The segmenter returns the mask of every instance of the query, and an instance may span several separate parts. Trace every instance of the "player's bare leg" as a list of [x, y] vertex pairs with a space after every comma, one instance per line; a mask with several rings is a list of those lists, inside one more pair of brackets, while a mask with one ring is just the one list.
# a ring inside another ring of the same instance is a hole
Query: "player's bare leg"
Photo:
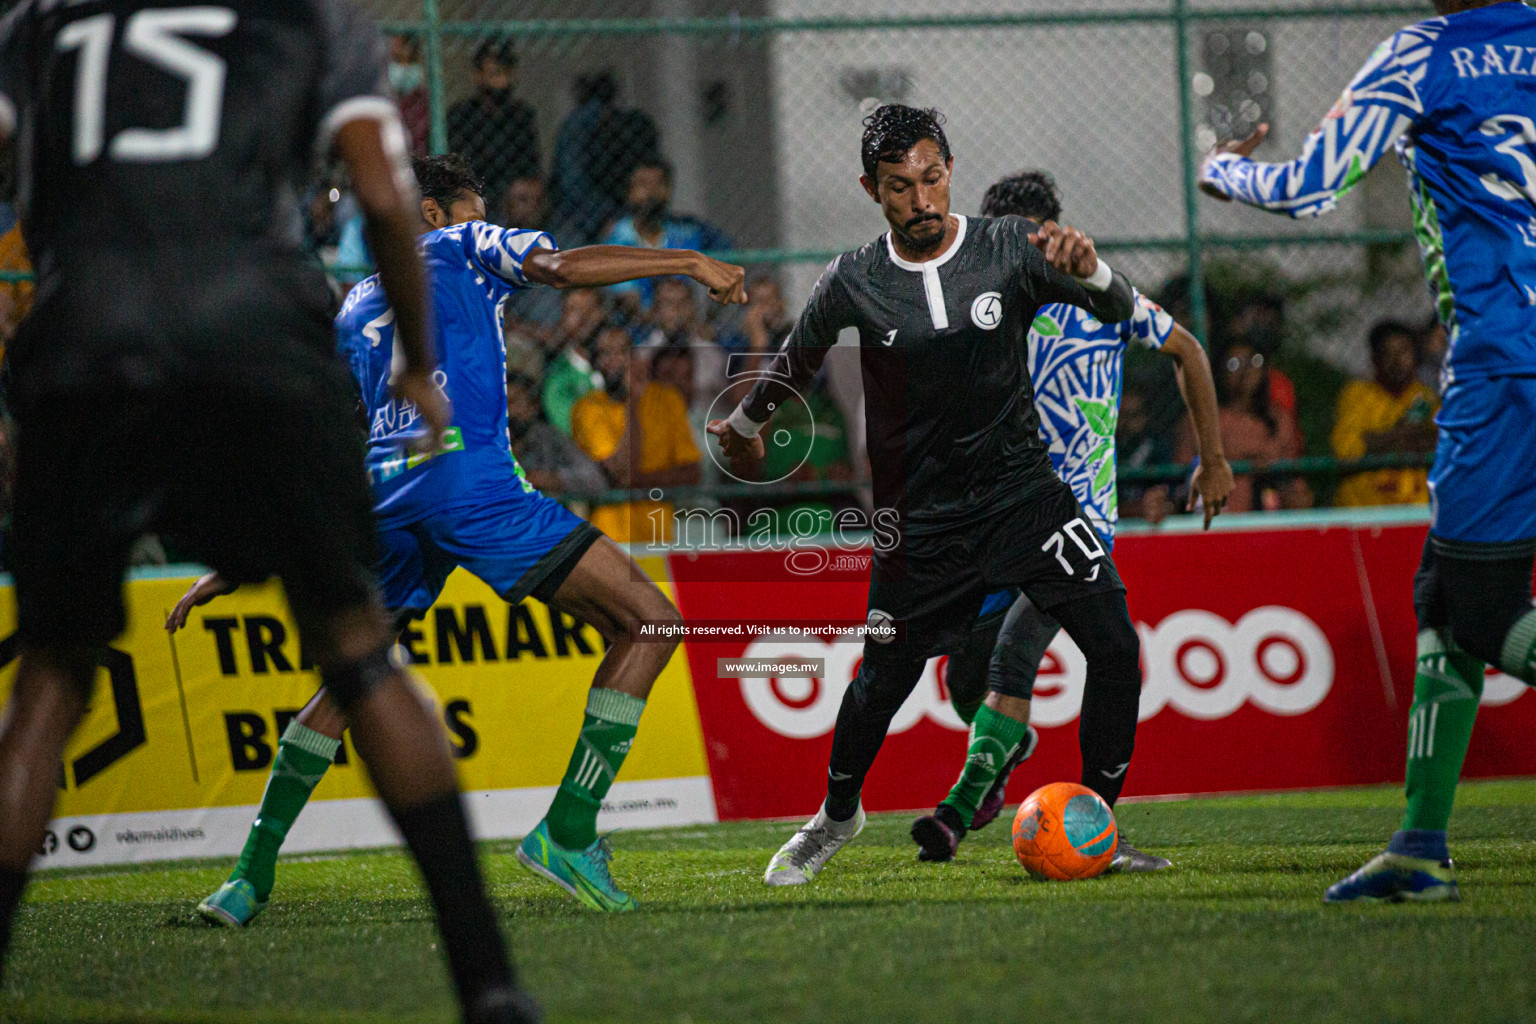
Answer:
[[83, 716], [96, 670], [95, 652], [67, 652], [30, 649], [22, 652], [15, 685], [0, 727], [0, 972], [30, 863], [40, 846], [57, 797], [58, 768], [68, 739]]
[[633, 910], [635, 901], [615, 885], [608, 867], [612, 852], [596, 833], [596, 819], [603, 800], [632, 745], [650, 689], [675, 652], [677, 641], [639, 642], [638, 627], [641, 623], [676, 624], [683, 620], [674, 605], [626, 553], [605, 536], [592, 544], [553, 596], [551, 606], [594, 626], [609, 645], [593, 682], [577, 743], [552, 805], [543, 820], [518, 848], [518, 859], [526, 868], [558, 884], [591, 909], [614, 911]]

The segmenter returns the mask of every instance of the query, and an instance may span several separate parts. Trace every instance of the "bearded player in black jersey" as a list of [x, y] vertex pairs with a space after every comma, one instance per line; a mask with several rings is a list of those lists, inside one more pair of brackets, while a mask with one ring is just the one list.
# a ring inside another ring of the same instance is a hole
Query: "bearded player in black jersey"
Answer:
[[862, 187], [882, 208], [890, 229], [886, 236], [832, 261], [770, 368], [728, 419], [709, 424], [729, 458], [761, 458], [760, 432], [784, 398], [811, 380], [844, 327], [858, 329], [875, 506], [896, 512], [898, 540], [875, 551], [868, 608], [869, 627], [895, 623], [895, 636], [872, 632], [865, 639], [863, 662], [841, 705], [833, 740], [826, 800], [818, 812], [771, 860], [764, 880], [771, 885], [805, 884], [863, 827], [860, 790], [894, 716], [918, 681], [927, 659], [965, 638], [988, 593], [1014, 584], [1059, 621], [1087, 657], [1088, 675], [1081, 718], [1082, 781], [1113, 805], [1120, 792], [1134, 744], [1140, 687], [1139, 644], [1116, 568], [1068, 486], [1055, 474], [1042, 442], [1027, 367], [1027, 331], [1041, 305], [1060, 301], [1081, 307], [1105, 323], [1125, 320], [1135, 312], [1132, 286], [1097, 257], [1091, 240], [1077, 230], [1013, 217], [971, 219], [950, 213], [951, 156], [938, 111], [886, 104], [865, 119]]
[[358, 751], [427, 883], [464, 1016], [471, 1024], [535, 1020], [538, 1010], [518, 991], [481, 878], [443, 728], [388, 653], [390, 626], [373, 584], [372, 505], [353, 425], [348, 370], [336, 355], [325, 276], [301, 254], [295, 196], [317, 151], [335, 151], [349, 170], [392, 309], [402, 365], [396, 396], [417, 406], [435, 447], [449, 418], [446, 402], [433, 383], [422, 266], [415, 249], [416, 201], [378, 29], [342, 0], [224, 0], [190, 6], [122, 0], [24, 1], [0, 22], [0, 138], [16, 137], [20, 171], [20, 222], [38, 271], [36, 302], [8, 351], [17, 434], [15, 505], [6, 561], [14, 573], [21, 658], [0, 736], [0, 954], [54, 803], [61, 752], [85, 711], [105, 648], [126, 625], [121, 586], [130, 547], [144, 532], [160, 532], [234, 581], [281, 577], [305, 647], [348, 718]]

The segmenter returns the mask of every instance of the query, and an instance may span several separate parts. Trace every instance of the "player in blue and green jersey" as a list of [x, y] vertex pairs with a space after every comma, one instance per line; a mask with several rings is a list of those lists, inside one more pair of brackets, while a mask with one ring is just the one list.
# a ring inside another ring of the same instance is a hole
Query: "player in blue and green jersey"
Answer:
[[1536, 685], [1536, 612], [1531, 605], [1533, 557], [1536, 553], [1536, 227], [1536, 12], [1519, 2], [1436, 0], [1439, 16], [1405, 28], [1378, 47], [1294, 161], [1270, 165], [1249, 158], [1268, 130], [1219, 148], [1202, 166], [1201, 187], [1211, 194], [1298, 218], [1326, 214], [1392, 146], [1409, 172], [1414, 219], [1429, 283], [1450, 344], [1443, 368], [1438, 447], [1430, 477], [1432, 523], [1414, 589], [1419, 632], [1414, 702], [1409, 713], [1406, 818], [1384, 852], [1327, 891], [1328, 901], [1457, 899], [1459, 895], [1445, 834], [1489, 663]]
[[[1057, 303], [1040, 309], [1028, 333], [1028, 368], [1043, 439], [1055, 471], [1070, 487], [1107, 550], [1112, 549], [1118, 516], [1114, 439], [1123, 380], [1123, 357], [1130, 344], [1142, 345], [1171, 358], [1195, 428], [1201, 460], [1191, 485], [1191, 500], [1202, 498], [1207, 528], [1233, 488], [1219, 432], [1217, 397], [1208, 361], [1199, 342], [1156, 305], [1137, 293], [1135, 313], [1122, 323], [1103, 323], [1081, 308]], [[966, 832], [986, 827], [1001, 812], [1010, 773], [1031, 754], [1038, 737], [1027, 723], [1038, 666], [1061, 627], [1055, 619], [1015, 591], [991, 594], [971, 635], [950, 658], [946, 680], [954, 709], [972, 729], [966, 763], [955, 786], [933, 814], [916, 819], [911, 830], [923, 861], [951, 861]], [[1003, 178], [989, 187], [983, 200], [982, 216], [1021, 216], [1037, 223], [1060, 220], [1061, 203], [1053, 177], [1033, 170]], [[1122, 836], [1113, 863], [1118, 870], [1159, 870], [1170, 862], [1134, 849]]]
[[[424, 456], [411, 450], [421, 426], [417, 408], [395, 397], [394, 313], [374, 277], [352, 290], [336, 320], [338, 343], [360, 389], [369, 431], [366, 461], [375, 503], [384, 604], [401, 624], [432, 606], [453, 569], [462, 565], [512, 604], [532, 596], [595, 627], [608, 643], [569, 767], [545, 818], [519, 848], [519, 861], [595, 910], [629, 910], [636, 904], [610, 878], [608, 845], [596, 835], [596, 814], [635, 737], [646, 699], [676, 644], [636, 643], [630, 626], [643, 621], [681, 621], [675, 607], [621, 548], [527, 482], [509, 448], [502, 312], [508, 296], [530, 285], [589, 288], [656, 274], [691, 275], [722, 302], [742, 302], [744, 271], [691, 251], [592, 246], [559, 253], [549, 234], [488, 225], [479, 181], [458, 157], [435, 157], [415, 162], [427, 230], [418, 243], [430, 277], [439, 348], [434, 380], [453, 405], [452, 424], [440, 449]], [[276, 857], [284, 837], [338, 751], [345, 723], [323, 689], [291, 723], [279, 744], [267, 790], [239, 862], [228, 881], [199, 905], [200, 914], [216, 923], [243, 926], [265, 906], [274, 884]], [[200, 580], [178, 604], [166, 626], [179, 629], [191, 608], [231, 589], [215, 576]]]

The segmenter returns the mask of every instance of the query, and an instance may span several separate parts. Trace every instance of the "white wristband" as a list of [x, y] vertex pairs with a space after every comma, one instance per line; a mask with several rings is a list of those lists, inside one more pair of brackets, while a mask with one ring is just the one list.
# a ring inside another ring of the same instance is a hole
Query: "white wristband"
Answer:
[[756, 422], [746, 415], [742, 407], [738, 405], [726, 420], [727, 425], [739, 435], [743, 437], [755, 437], [767, 422]]
[[1083, 285], [1090, 290], [1098, 292], [1103, 292], [1110, 286], [1113, 280], [1113, 271], [1104, 259], [1099, 258], [1096, 271], [1089, 277], [1081, 280]]

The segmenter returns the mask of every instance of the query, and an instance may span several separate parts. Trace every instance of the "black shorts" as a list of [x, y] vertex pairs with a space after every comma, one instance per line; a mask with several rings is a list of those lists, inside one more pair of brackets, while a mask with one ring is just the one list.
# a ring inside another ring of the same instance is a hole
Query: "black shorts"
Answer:
[[898, 624], [897, 640], [913, 657], [927, 657], [958, 645], [971, 630], [988, 594], [1013, 586], [1020, 587], [1036, 607], [1045, 610], [1082, 597], [1125, 588], [1111, 557], [1068, 486], [1054, 477], [1027, 499], [977, 524], [941, 533], [906, 537], [897, 551], [874, 558], [867, 616], [871, 623], [889, 620]]
[[280, 576], [301, 630], [318, 617], [363, 605], [374, 597], [375, 544], [372, 503], [346, 383], [348, 374], [338, 359], [316, 355], [283, 374], [265, 372], [243, 381], [227, 375], [157, 382], [151, 386], [31, 391], [17, 406], [17, 474], [12, 529], [5, 556], [15, 578], [20, 634], [25, 644], [50, 647], [107, 644], [126, 626], [121, 586], [131, 546], [143, 533], [160, 533], [181, 552], [214, 568], [236, 584]]

